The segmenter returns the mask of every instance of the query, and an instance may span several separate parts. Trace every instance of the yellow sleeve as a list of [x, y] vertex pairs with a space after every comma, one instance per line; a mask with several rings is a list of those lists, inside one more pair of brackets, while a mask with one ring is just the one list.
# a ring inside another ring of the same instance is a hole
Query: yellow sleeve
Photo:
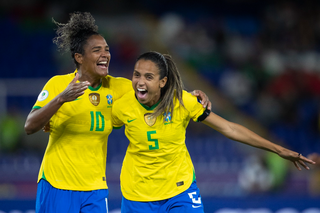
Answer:
[[131, 80], [125, 78], [119, 77], [111, 77], [110, 75], [111, 81], [110, 79], [111, 87], [112, 88], [118, 88], [115, 91], [115, 95], [114, 100], [116, 100], [120, 98], [125, 94], [128, 92], [133, 90], [132, 88], [132, 84]]
[[112, 120], [113, 128], [116, 129], [117, 129], [121, 128], [124, 124], [118, 117], [117, 115], [119, 111], [120, 110], [116, 110], [119, 109], [119, 101], [116, 101], [114, 104], [113, 108], [112, 109]]
[[199, 117], [200, 116], [204, 113], [205, 109], [205, 107], [204, 109], [201, 103], [200, 104], [196, 96], [194, 96], [186, 91], [183, 91], [183, 101], [184, 105], [189, 113], [189, 118], [196, 122], [197, 122]]
[[61, 90], [62, 82], [59, 80], [62, 79], [58, 76], [54, 76], [47, 82], [38, 96], [37, 100], [32, 109], [41, 108], [47, 104], [55, 97], [61, 92], [64, 90]]

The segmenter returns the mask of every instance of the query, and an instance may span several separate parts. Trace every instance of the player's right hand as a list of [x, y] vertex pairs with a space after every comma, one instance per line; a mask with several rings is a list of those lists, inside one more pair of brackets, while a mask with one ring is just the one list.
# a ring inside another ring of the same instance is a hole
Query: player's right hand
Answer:
[[58, 95], [61, 97], [59, 97], [62, 103], [72, 101], [76, 99], [80, 96], [84, 94], [84, 92], [88, 87], [91, 84], [87, 81], [77, 83], [78, 77], [79, 79], [79, 75], [80, 74], [76, 73], [75, 78], [71, 81], [67, 87], [63, 92]]
[[42, 128], [43, 132], [50, 132], [50, 121]]

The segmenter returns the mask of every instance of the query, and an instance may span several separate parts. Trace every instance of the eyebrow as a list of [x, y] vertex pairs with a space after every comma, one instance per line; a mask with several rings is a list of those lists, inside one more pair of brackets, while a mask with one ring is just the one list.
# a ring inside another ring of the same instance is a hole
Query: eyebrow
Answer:
[[[94, 49], [100, 49], [104, 47], [99, 46], [95, 46], [91, 48]], [[105, 45], [105, 48], [109, 48], [108, 44], [106, 47]]]

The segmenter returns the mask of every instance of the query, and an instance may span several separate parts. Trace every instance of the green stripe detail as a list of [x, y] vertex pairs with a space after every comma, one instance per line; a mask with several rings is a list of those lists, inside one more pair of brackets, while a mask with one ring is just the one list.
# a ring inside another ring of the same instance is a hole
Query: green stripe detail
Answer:
[[43, 107], [37, 106], [35, 106], [31, 109], [39, 109]]
[[90, 131], [93, 131], [94, 127], [94, 112], [92, 111], [90, 111], [91, 118], [91, 122]]
[[192, 182], [193, 182], [197, 179], [196, 178], [195, 172], [193, 167], [193, 178]]
[[44, 171], [43, 171], [41, 179], [43, 179], [47, 181], [46, 177], [45, 176]]
[[157, 107], [161, 100], [160, 99], [157, 103], [150, 107], [147, 106], [143, 104], [138, 101], [145, 109], [149, 111], [153, 110]]
[[118, 127], [113, 126], [113, 129], [119, 129], [123, 126]]
[[97, 88], [94, 88], [90, 86], [88, 86], [88, 89], [92, 90], [90, 91], [95, 91], [99, 90], [102, 85], [102, 81]]

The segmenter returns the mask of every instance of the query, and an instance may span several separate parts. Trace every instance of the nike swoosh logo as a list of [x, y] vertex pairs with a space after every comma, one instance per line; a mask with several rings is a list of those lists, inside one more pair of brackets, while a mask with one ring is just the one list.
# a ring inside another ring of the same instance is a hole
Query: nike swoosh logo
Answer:
[[129, 120], [128, 118], [127, 122], [130, 123], [135, 120], [137, 119], [135, 119]]
[[200, 205], [201, 206], [196, 206], [192, 205], [193, 208], [198, 208], [202, 206]]

